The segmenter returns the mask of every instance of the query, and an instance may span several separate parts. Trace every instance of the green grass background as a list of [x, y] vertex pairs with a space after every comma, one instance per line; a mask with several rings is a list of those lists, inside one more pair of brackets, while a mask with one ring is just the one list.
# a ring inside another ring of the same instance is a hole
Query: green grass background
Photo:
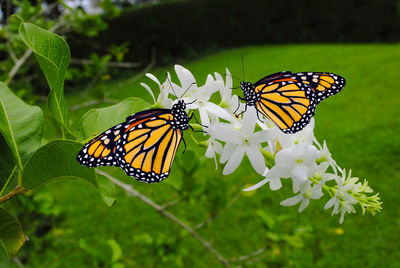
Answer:
[[[283, 45], [248, 47], [224, 51], [189, 62], [184, 60], [177, 62], [192, 71], [199, 84], [204, 84], [207, 74], [217, 72], [224, 74], [226, 66], [234, 76], [242, 77], [241, 55], [244, 55], [245, 79], [254, 82], [265, 75], [284, 70], [296, 72], [307, 71], [327, 71], [339, 74], [346, 78], [347, 84], [341, 93], [322, 102], [317, 108], [315, 118], [315, 135], [321, 143], [325, 139], [334, 158], [342, 168], [351, 169], [354, 176], [368, 179], [370, 185], [383, 199], [383, 210], [374, 217], [368, 214], [363, 217], [357, 206], [357, 214], [346, 215], [344, 223], [340, 226], [338, 216], [331, 217], [329, 211], [323, 209], [328, 197], [315, 201], [302, 213], [297, 213], [297, 207], [281, 207], [279, 202], [293, 195], [290, 183], [284, 183], [284, 190], [272, 192], [267, 185], [249, 196], [241, 194], [228, 210], [223, 210], [214, 221], [198, 231], [224, 256], [228, 258], [247, 254], [270, 243], [273, 248], [267, 257], [270, 261], [262, 261], [247, 265], [251, 267], [280, 266], [303, 267], [400, 267], [400, 254], [399, 250], [400, 228], [399, 197], [400, 187], [400, 121], [399, 117], [400, 99], [400, 44], [359, 44], [339, 45], [322, 44], [318, 45]], [[171, 267], [187, 266], [200, 267], [223, 267], [220, 263], [191, 236], [184, 233], [178, 226], [135, 198], [128, 197], [119, 189], [117, 203], [109, 208], [104, 205], [95, 191], [86, 185], [75, 181], [59, 181], [47, 185], [37, 193], [45, 196], [50, 191], [52, 205], [62, 217], [61, 221], [53, 225], [45, 244], [33, 247], [34, 241], [26, 243], [25, 247], [29, 249], [29, 267], [92, 267], [106, 265], [101, 260], [111, 254], [107, 241], [113, 238], [121, 248], [123, 256], [118, 262], [128, 267], [159, 267], [166, 263]], [[181, 170], [190, 154], [178, 154], [172, 173], [164, 184], [150, 185], [132, 182], [135, 187], [161, 204], [177, 197], [172, 186], [185, 184], [194, 194], [186, 201], [172, 207], [171, 211], [191, 226], [207, 218], [207, 210], [213, 198], [225, 198], [217, 192], [227, 192], [228, 199], [233, 197], [248, 183], [256, 183], [262, 178], [255, 174], [246, 159], [233, 175], [222, 176], [219, 171], [212, 170], [214, 164], [212, 160], [206, 160], [192, 178], [184, 180]], [[145, 77], [134, 81], [127, 75], [125, 79], [113, 80], [105, 87], [110, 97], [121, 100], [134, 95], [152, 101], [139, 82], [144, 81], [154, 89], [157, 85]], [[304, 230], [309, 230], [299, 245], [292, 246], [279, 242], [267, 242], [267, 232], [258, 214], [260, 209], [276, 220], [284, 215], [287, 219], [276, 225], [275, 233], [290, 234]], [[196, 194], [196, 187], [201, 187], [206, 177], [214, 178], [212, 187], [216, 188], [215, 192]], [[91, 99], [90, 94], [71, 93], [66, 95], [69, 105]], [[150, 71], [163, 81], [166, 71], [173, 73], [173, 65]], [[128, 181], [122, 172], [115, 168], [108, 170], [117, 176]], [[187, 146], [201, 154], [206, 151], [189, 142]], [[76, 121], [87, 109], [82, 109], [71, 114]], [[152, 241], [149, 247], [144, 241]]]

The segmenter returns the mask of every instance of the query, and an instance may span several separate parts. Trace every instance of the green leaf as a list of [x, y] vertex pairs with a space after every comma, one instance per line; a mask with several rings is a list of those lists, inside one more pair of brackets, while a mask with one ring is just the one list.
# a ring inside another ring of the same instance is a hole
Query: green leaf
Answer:
[[116, 188], [115, 184], [110, 181], [109, 179], [102, 175], [98, 174], [96, 174], [97, 178], [97, 182], [99, 189], [99, 190], [104, 201], [107, 205], [108, 206], [113, 206], [116, 200]]
[[6, 249], [8, 256], [14, 256], [18, 251], [24, 243], [26, 241], [26, 237], [22, 230], [20, 222], [11, 214], [6, 210], [0, 207], [0, 239], [3, 243]]
[[79, 151], [82, 147], [81, 143], [70, 140], [54, 140], [41, 147], [34, 153], [25, 166], [22, 185], [27, 189], [32, 189], [51, 180], [55, 179], [68, 177], [82, 179], [97, 188], [97, 184], [95, 172], [96, 170], [79, 165], [76, 160], [76, 157]]
[[2, 194], [7, 192], [16, 186], [13, 182], [14, 175], [18, 172], [15, 172], [17, 166], [12, 153], [4, 138], [0, 135], [0, 151], [2, 152], [0, 155], [0, 196], [1, 198]]
[[9, 147], [15, 162], [21, 170], [24, 162], [29, 158], [30, 154], [40, 146], [43, 132], [43, 114], [40, 108], [36, 106], [31, 106], [22, 101], [21, 99], [14, 95], [4, 83], [0, 82], [0, 132]]
[[68, 45], [62, 37], [50, 32], [30, 23], [24, 23], [20, 17], [14, 16], [20, 21], [19, 34], [24, 42], [33, 52], [47, 80], [51, 91], [49, 95], [48, 102], [51, 111], [55, 119], [62, 125], [64, 129], [68, 130], [68, 110], [65, 102], [64, 93], [64, 78], [70, 59], [70, 51]]
[[256, 214], [260, 217], [267, 228], [268, 229], [270, 230], [274, 228], [275, 224], [275, 221], [273, 217], [265, 212], [264, 210], [257, 210]]
[[8, 257], [6, 249], [4, 244], [0, 239], [0, 268], [9, 268], [10, 266], [9, 257]]
[[150, 104], [143, 100], [135, 97], [131, 97], [126, 99], [120, 103], [103, 108], [93, 109], [89, 111], [81, 118], [80, 125], [80, 138], [83, 140], [87, 139], [95, 135], [97, 135], [109, 128], [122, 122], [125, 121], [128, 116], [132, 114], [149, 108]]
[[279, 234], [277, 233], [268, 231], [266, 234], [266, 237], [271, 240], [276, 242], [281, 240], [281, 238]]
[[23, 175], [22, 186], [29, 190], [37, 187], [54, 179], [73, 178], [87, 182], [91, 185], [96, 188], [107, 205], [112, 205], [114, 202], [114, 193], [111, 186], [103, 180], [105, 178], [97, 177], [94, 168], [89, 168], [81, 165], [75, 160], [78, 153], [83, 146], [81, 143], [70, 140], [54, 140], [43, 146], [34, 153], [25, 166]]
[[112, 251], [112, 261], [113, 263], [121, 259], [122, 255], [122, 250], [119, 244], [113, 239], [109, 239], [107, 242], [107, 243], [110, 247]]

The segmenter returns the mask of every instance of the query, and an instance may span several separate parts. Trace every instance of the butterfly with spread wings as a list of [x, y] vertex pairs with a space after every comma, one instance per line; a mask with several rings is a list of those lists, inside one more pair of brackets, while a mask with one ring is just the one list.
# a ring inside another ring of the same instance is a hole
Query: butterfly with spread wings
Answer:
[[310, 121], [315, 112], [316, 105], [324, 99], [340, 92], [345, 85], [346, 82], [344, 78], [336, 74], [325, 72], [315, 72], [293, 73], [289, 71], [284, 71], [266, 76], [253, 84], [249, 82], [241, 82], [240, 86], [244, 93], [242, 100], [246, 101], [246, 105], [255, 106], [258, 111], [276, 124], [283, 132], [288, 134], [295, 133], [303, 129]]
[[189, 122], [191, 118], [185, 111], [186, 105], [183, 100], [179, 100], [171, 109], [153, 109], [140, 112], [127, 117], [126, 122], [117, 125], [107, 130], [87, 143], [77, 155], [77, 160], [80, 164], [88, 167], [109, 166], [119, 166], [129, 175], [140, 181], [150, 183], [159, 182], [168, 177], [173, 161], [176, 152], [182, 138], [183, 131], [190, 127]]

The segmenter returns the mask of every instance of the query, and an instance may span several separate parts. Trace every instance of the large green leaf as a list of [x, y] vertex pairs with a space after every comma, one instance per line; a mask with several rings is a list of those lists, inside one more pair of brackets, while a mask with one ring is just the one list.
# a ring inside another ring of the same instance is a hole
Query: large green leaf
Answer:
[[16, 16], [16, 18], [20, 21], [19, 34], [26, 45], [33, 51], [38, 62], [47, 80], [51, 91], [48, 99], [50, 110], [57, 121], [60, 122], [63, 127], [68, 130], [68, 110], [65, 102], [64, 93], [64, 78], [70, 59], [70, 51], [68, 45], [62, 37], [43, 29], [33, 24], [28, 23], [24, 23], [20, 17]]
[[15, 186], [15, 182], [13, 179], [17, 173], [16, 170], [16, 163], [14, 159], [11, 151], [3, 137], [0, 134], [0, 151], [2, 152], [0, 155], [0, 197], [9, 190], [13, 189], [16, 185]]
[[11, 214], [6, 210], [0, 207], [0, 239], [3, 243], [6, 249], [8, 256], [14, 256], [18, 251], [26, 240], [26, 237], [22, 230], [20, 222]]
[[143, 100], [135, 97], [131, 97], [126, 99], [120, 103], [103, 108], [93, 109], [89, 111], [81, 118], [80, 125], [80, 136], [82, 140], [92, 137], [93, 135], [97, 135], [109, 128], [122, 122], [125, 121], [128, 116], [132, 114], [149, 108], [150, 104]]
[[36, 106], [31, 106], [22, 101], [21, 99], [14, 95], [4, 83], [0, 82], [0, 132], [6, 142], [11, 150], [15, 163], [22, 169], [22, 164], [29, 158], [30, 154], [40, 146], [43, 132], [43, 114], [40, 108]]
[[113, 190], [100, 178], [100, 183], [98, 183], [94, 168], [89, 168], [78, 164], [76, 157], [83, 145], [78, 142], [70, 140], [54, 140], [39, 148], [32, 156], [24, 167], [23, 179], [22, 186], [29, 190], [37, 187], [54, 179], [73, 178], [87, 182], [96, 188], [107, 205], [113, 205]]
[[10, 266], [9, 257], [8, 257], [6, 249], [4, 244], [0, 239], [0, 268], [9, 268]]

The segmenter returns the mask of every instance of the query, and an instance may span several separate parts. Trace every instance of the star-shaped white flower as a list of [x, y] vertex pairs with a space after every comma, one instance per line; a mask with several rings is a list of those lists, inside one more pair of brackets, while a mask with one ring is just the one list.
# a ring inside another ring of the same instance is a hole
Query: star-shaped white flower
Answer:
[[205, 157], [206, 156], [208, 158], [214, 158], [216, 167], [217, 170], [218, 166], [217, 159], [216, 155], [218, 154], [221, 155], [223, 151], [223, 147], [221, 143], [216, 140], [214, 139], [216, 138], [210, 138], [210, 141], [209, 139], [208, 144]]
[[293, 197], [289, 198], [285, 200], [280, 203], [282, 206], [292, 206], [297, 204], [301, 202], [298, 212], [302, 212], [309, 204], [310, 199], [315, 199], [317, 198], [313, 198], [313, 193], [311, 185], [311, 181], [306, 181], [300, 185], [300, 193]]
[[302, 144], [306, 144], [311, 145], [313, 141], [314, 135], [313, 131], [315, 123], [315, 122], [314, 118], [312, 118], [309, 124], [302, 130], [294, 134], [286, 134], [281, 131], [276, 127], [274, 132], [276, 135], [278, 143], [279, 141], [279, 146], [277, 147], [277, 151], [281, 149], [290, 148], [294, 147], [295, 145]]
[[223, 87], [223, 83], [220, 81], [215, 81], [211, 75], [208, 75], [206, 82], [204, 86], [198, 87], [198, 86], [194, 77], [190, 71], [179, 65], [175, 65], [175, 70], [181, 84], [181, 88], [178, 89], [176, 93], [183, 98], [189, 110], [193, 109], [197, 109], [199, 111], [201, 123], [204, 126], [210, 126], [210, 116], [214, 116], [228, 120], [231, 116], [222, 108], [214, 103], [209, 101], [212, 95], [221, 87]]
[[171, 78], [169, 74], [168, 74], [167, 78], [163, 84], [162, 85], [159, 81], [153, 74], [147, 73], [146, 76], [148, 77], [155, 82], [156, 82], [159, 87], [160, 91], [160, 93], [157, 98], [157, 101], [156, 99], [153, 92], [150, 87], [146, 84], [145, 83], [141, 83], [141, 84], [148, 92], [151, 96], [155, 104], [159, 104], [161, 106], [165, 108], [171, 108], [173, 103], [173, 99], [169, 99], [169, 94], [172, 94], [173, 92], [171, 89]]
[[222, 83], [223, 86], [219, 87], [219, 89], [221, 100], [220, 106], [224, 108], [232, 117], [232, 120], [236, 118], [234, 114], [234, 113], [239, 114], [244, 110], [245, 105], [239, 101], [239, 99], [237, 95], [232, 95], [232, 85], [233, 87], [232, 77], [228, 69], [226, 67], [226, 71], [225, 78], [226, 78], [225, 83], [223, 78], [220, 74], [216, 72], [214, 73], [215, 77], [218, 82]]
[[314, 138], [314, 142], [318, 147], [320, 151], [320, 159], [327, 161], [332, 168], [335, 174], [337, 174], [337, 171], [342, 172], [343, 172], [341, 168], [337, 165], [336, 161], [332, 158], [331, 154], [326, 144], [326, 142], [324, 139], [323, 146], [318, 142], [316, 138]]
[[283, 149], [278, 152], [275, 157], [275, 165], [266, 174], [265, 179], [250, 187], [245, 189], [245, 191], [254, 190], [269, 182], [271, 190], [275, 190], [280, 189], [282, 185], [280, 181], [281, 178], [292, 178], [293, 182], [293, 189], [295, 193], [299, 191], [299, 186], [306, 181], [311, 174], [311, 171], [319, 154], [318, 150], [314, 146], [307, 143], [302, 143], [290, 148]]
[[353, 182], [355, 180], [351, 180], [351, 175], [350, 173], [348, 179], [346, 179], [346, 174], [344, 169], [342, 177], [336, 176], [337, 189], [335, 195], [328, 201], [324, 207], [326, 209], [333, 207], [332, 215], [340, 213], [341, 214], [340, 219], [340, 223], [342, 223], [344, 219], [344, 213], [355, 213], [355, 209], [352, 205], [357, 204], [357, 201], [350, 193], [355, 186]]
[[295, 205], [300, 202], [302, 203], [297, 211], [302, 212], [309, 204], [310, 199], [320, 199], [323, 195], [322, 188], [326, 182], [326, 181], [334, 179], [333, 174], [325, 173], [325, 172], [329, 165], [327, 162], [323, 162], [323, 163], [317, 166], [313, 172], [313, 177], [319, 182], [312, 182], [308, 180], [303, 183], [299, 184], [299, 189], [300, 193], [293, 197], [287, 199], [279, 203], [284, 206], [291, 206]]
[[221, 162], [227, 161], [223, 173], [224, 175], [231, 174], [240, 164], [245, 154], [247, 155], [253, 167], [259, 174], [263, 174], [265, 167], [264, 157], [260, 151], [261, 143], [265, 142], [270, 139], [268, 130], [254, 132], [256, 121], [256, 110], [252, 107], [248, 107], [248, 109], [244, 114], [240, 129], [233, 128], [231, 124], [223, 123], [218, 123], [209, 127], [208, 132], [211, 137], [222, 141], [226, 142], [221, 158]]

